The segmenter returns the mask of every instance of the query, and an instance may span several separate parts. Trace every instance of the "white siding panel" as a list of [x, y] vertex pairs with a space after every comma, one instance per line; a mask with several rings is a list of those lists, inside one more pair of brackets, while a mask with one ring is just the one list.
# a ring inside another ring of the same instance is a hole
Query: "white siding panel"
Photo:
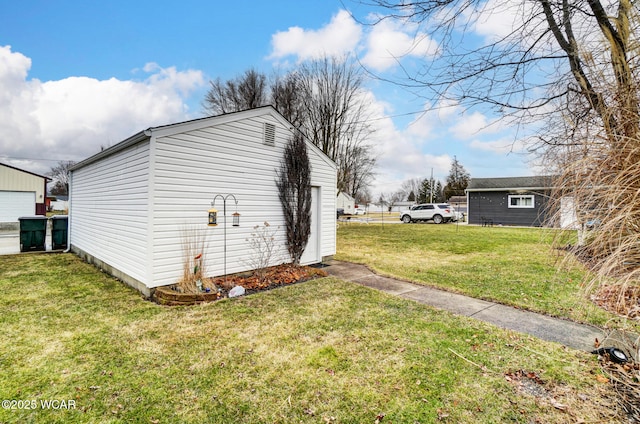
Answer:
[[308, 150], [312, 169], [311, 185], [320, 187], [320, 193], [321, 203], [320, 207], [321, 215], [321, 239], [320, 243], [321, 257], [336, 255], [336, 203], [337, 181], [337, 173], [335, 165], [328, 163], [328, 159], [315, 146], [311, 146]]
[[[219, 211], [218, 227], [206, 226], [207, 213], [216, 194], [234, 194], [238, 202], [237, 211], [241, 214], [239, 227], [231, 227], [231, 215], [237, 209], [232, 199], [227, 200], [227, 274], [251, 269], [249, 240], [254, 227], [269, 222], [271, 229], [276, 230], [276, 250], [271, 265], [290, 261], [285, 242], [284, 220], [275, 182], [286, 144], [292, 135], [289, 128], [271, 114], [263, 115], [163, 137], [157, 139], [155, 160], [156, 172], [154, 194], [154, 278], [153, 287], [177, 282], [182, 274], [183, 263], [181, 241], [184, 227], [197, 228], [206, 236], [205, 261], [208, 276], [222, 275], [224, 271], [224, 253], [223, 202], [219, 196], [214, 207]], [[322, 237], [328, 237], [328, 246], [321, 242], [323, 255], [335, 253], [335, 167], [310, 149], [309, 153], [312, 161], [312, 184], [321, 186], [322, 202], [331, 202], [323, 207]], [[263, 144], [262, 133], [264, 121], [276, 125], [275, 146]], [[328, 209], [331, 220], [324, 220], [324, 214]]]
[[[290, 125], [273, 109], [265, 108], [150, 129], [124, 141], [122, 147], [86, 163], [73, 172], [70, 212], [71, 244], [150, 288], [176, 283], [183, 274], [183, 238], [186, 229], [199, 231], [205, 239], [204, 257], [207, 275], [214, 276], [224, 274], [224, 252], [226, 248], [228, 274], [252, 269], [250, 239], [254, 228], [268, 222], [275, 233], [276, 250], [269, 265], [274, 265], [290, 261], [285, 242], [285, 225], [276, 185], [277, 173], [284, 155], [284, 148], [292, 136]], [[308, 145], [312, 168], [311, 183], [318, 188], [321, 256], [335, 255], [335, 223], [336, 167], [317, 148]], [[233, 193], [238, 201], [237, 208], [231, 197], [227, 202], [228, 225], [224, 226], [223, 201], [217, 196], [215, 206], [219, 212], [218, 227], [207, 227], [207, 215], [215, 196]], [[275, 144], [263, 144], [264, 122], [275, 125]], [[239, 227], [231, 227], [231, 214], [237, 210], [241, 215]], [[226, 247], [223, 241], [226, 228]], [[151, 138], [144, 142], [144, 134]]]
[[115, 268], [148, 285], [149, 279], [146, 265], [149, 259], [147, 244], [148, 234], [149, 141], [140, 143], [74, 171], [71, 189], [71, 222], [70, 240], [71, 244]]

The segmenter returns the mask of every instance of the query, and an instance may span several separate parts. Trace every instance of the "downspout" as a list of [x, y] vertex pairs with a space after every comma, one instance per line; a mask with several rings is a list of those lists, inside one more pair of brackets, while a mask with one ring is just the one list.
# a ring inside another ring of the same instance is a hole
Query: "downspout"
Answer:
[[67, 231], [67, 247], [63, 253], [69, 253], [71, 249], [71, 242], [70, 244], [71, 236], [71, 223], [72, 213], [71, 215], [72, 207], [72, 193], [73, 171], [69, 171], [69, 176], [68, 201], [68, 208]]

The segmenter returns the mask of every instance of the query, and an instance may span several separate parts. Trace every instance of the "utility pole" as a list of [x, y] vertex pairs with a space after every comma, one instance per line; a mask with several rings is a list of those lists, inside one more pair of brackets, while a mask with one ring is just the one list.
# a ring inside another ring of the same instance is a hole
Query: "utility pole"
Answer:
[[433, 203], [433, 193], [434, 189], [433, 185], [433, 166], [431, 169], [430, 186], [430, 203]]

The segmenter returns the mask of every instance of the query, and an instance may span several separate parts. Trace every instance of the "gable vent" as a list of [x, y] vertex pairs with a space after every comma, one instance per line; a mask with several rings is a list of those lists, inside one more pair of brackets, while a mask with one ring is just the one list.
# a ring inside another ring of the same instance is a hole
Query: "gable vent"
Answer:
[[264, 123], [264, 129], [263, 136], [264, 144], [275, 146], [275, 125], [270, 123]]

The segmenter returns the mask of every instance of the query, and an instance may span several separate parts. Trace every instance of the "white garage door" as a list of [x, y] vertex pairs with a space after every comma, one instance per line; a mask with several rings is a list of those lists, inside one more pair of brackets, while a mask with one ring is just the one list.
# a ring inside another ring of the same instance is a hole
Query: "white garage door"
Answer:
[[18, 218], [22, 216], [33, 216], [35, 213], [35, 192], [24, 192], [0, 191], [0, 222], [18, 222]]

